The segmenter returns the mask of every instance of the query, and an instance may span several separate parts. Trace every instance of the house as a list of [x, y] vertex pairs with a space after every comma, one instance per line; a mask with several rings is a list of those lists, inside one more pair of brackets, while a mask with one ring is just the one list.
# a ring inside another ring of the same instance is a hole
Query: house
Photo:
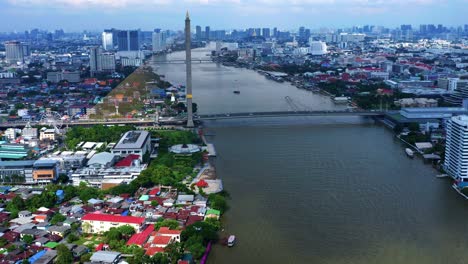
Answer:
[[20, 211], [19, 213], [18, 211], [18, 216], [19, 218], [30, 217], [32, 216], [32, 213], [29, 211]]
[[167, 227], [160, 227], [160, 228], [157, 232], [158, 235], [163, 236], [167, 236], [172, 238], [172, 241], [176, 242], [180, 242], [180, 238], [181, 232], [180, 230], [172, 230]]
[[171, 207], [174, 206], [174, 199], [170, 198], [163, 201], [163, 206], [167, 207]]
[[176, 204], [179, 205], [189, 205], [193, 203], [194, 199], [194, 195], [189, 195], [181, 194], [179, 195], [178, 195]]
[[135, 245], [142, 246], [147, 240], [151, 234], [154, 230], [154, 225], [149, 225], [143, 232], [132, 235], [132, 237], [128, 240], [127, 245]]
[[90, 259], [91, 263], [110, 264], [118, 264], [121, 259], [121, 253], [117, 252], [107, 251], [97, 251], [92, 255]]
[[33, 263], [35, 264], [52, 264], [54, 260], [57, 256], [57, 254], [56, 250], [48, 250]]
[[74, 248], [73, 248], [72, 252], [74, 257], [77, 258], [89, 252], [89, 250], [86, 246], [80, 245], [78, 246]]
[[125, 225], [129, 225], [133, 227], [137, 233], [141, 231], [143, 226], [145, 222], [145, 218], [141, 217], [127, 216], [123, 216], [104, 214], [99, 214], [95, 213], [93, 214], [87, 214], [82, 217], [82, 225], [84, 232], [89, 233], [100, 233], [108, 231], [111, 227], [117, 227]]
[[219, 210], [212, 209], [208, 209], [205, 216], [205, 220], [209, 218], [215, 218], [217, 220], [219, 219], [221, 214]]
[[64, 225], [62, 226], [56, 226], [56, 225], [48, 228], [48, 232], [53, 235], [58, 235], [62, 237], [62, 238], [66, 236], [71, 230], [71, 227], [69, 226]]
[[207, 203], [208, 199], [199, 194], [197, 194], [194, 199], [193, 204], [197, 206], [206, 207], [207, 205]]

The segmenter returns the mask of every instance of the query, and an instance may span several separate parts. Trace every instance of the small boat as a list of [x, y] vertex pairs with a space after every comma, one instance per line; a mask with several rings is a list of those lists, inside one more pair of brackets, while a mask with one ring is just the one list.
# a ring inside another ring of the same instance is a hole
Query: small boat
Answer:
[[240, 94], [240, 91], [236, 90], [232, 92], [235, 94]]
[[411, 158], [415, 157], [414, 156], [414, 151], [409, 148], [406, 148], [405, 151], [407, 155]]
[[236, 239], [234, 235], [230, 235], [228, 239], [228, 244], [227, 242], [228, 247], [230, 247], [234, 246], [235, 242]]

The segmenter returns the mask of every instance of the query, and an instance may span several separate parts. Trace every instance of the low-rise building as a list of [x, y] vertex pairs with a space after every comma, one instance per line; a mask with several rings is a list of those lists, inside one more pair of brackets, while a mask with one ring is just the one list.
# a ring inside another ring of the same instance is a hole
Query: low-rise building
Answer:
[[58, 178], [59, 173], [58, 162], [55, 160], [46, 159], [44, 160], [38, 160], [34, 163], [33, 168], [33, 181], [37, 183], [50, 183], [54, 181]]
[[128, 131], [119, 141], [113, 148], [111, 151], [113, 154], [121, 156], [121, 157], [125, 157], [130, 154], [135, 154], [140, 156], [140, 161], [143, 161], [143, 156], [147, 153], [151, 153], [151, 137], [149, 132], [145, 131]]
[[89, 233], [102, 233], [108, 231], [110, 228], [128, 225], [134, 228], [136, 232], [140, 232], [142, 229], [145, 222], [145, 218], [141, 217], [125, 216], [112, 215], [104, 214], [87, 214], [82, 217], [83, 227], [84, 232]]

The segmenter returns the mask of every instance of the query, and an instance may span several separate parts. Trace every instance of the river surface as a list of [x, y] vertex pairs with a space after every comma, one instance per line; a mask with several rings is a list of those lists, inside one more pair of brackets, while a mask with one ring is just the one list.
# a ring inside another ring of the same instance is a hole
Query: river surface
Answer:
[[[437, 172], [417, 158], [411, 161], [404, 153], [404, 149], [389, 130], [366, 119], [348, 117], [344, 118], [297, 117], [215, 121], [206, 123], [218, 154], [216, 165], [218, 175], [231, 195], [230, 209], [224, 216], [225, 234], [235, 234], [239, 241], [233, 248], [216, 246], [210, 255], [209, 263], [274, 263], [357, 264], [366, 263], [379, 264], [414, 263], [419, 264], [468, 263], [468, 202], [462, 199], [450, 187], [450, 180], [434, 178]], [[271, 81], [253, 71], [210, 64], [194, 64], [194, 101], [198, 102], [201, 113], [212, 113], [285, 110], [291, 108], [283, 98], [288, 95], [295, 101], [311, 109], [336, 109], [329, 99], [291, 86]], [[159, 65], [158, 72], [166, 75], [169, 81], [184, 84], [184, 64]], [[167, 59], [183, 59], [183, 53], [173, 53]], [[239, 83], [240, 95], [231, 94], [235, 83]], [[194, 55], [202, 56], [207, 52], [199, 50]]]

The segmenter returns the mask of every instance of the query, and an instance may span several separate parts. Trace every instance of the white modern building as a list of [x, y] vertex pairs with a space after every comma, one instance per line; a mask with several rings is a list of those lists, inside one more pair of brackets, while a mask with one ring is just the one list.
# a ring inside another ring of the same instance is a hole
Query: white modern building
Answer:
[[5, 43], [6, 57], [7, 62], [10, 63], [24, 62], [24, 54], [23, 47], [21, 43], [22, 42], [14, 41], [10, 41]]
[[158, 52], [162, 51], [166, 49], [166, 34], [165, 32], [160, 30], [161, 29], [156, 29], [154, 33], [153, 31], [152, 38], [153, 52]]
[[140, 156], [139, 158], [142, 162], [143, 156], [147, 153], [151, 153], [151, 137], [149, 132], [145, 131], [133, 130], [135, 131], [128, 131], [119, 141], [113, 148], [110, 153], [123, 157], [125, 157], [130, 154], [135, 154]]
[[313, 41], [312, 38], [309, 41], [310, 49], [310, 53], [313, 55], [323, 55], [327, 54], [327, 46], [325, 42], [317, 41]]
[[453, 178], [457, 181], [459, 187], [464, 187], [468, 186], [468, 119], [468, 115], [462, 115], [460, 116], [455, 116], [448, 120], [447, 125], [446, 146], [446, 150], [444, 166], [445, 171]]

